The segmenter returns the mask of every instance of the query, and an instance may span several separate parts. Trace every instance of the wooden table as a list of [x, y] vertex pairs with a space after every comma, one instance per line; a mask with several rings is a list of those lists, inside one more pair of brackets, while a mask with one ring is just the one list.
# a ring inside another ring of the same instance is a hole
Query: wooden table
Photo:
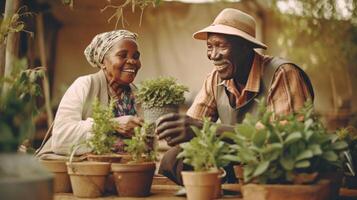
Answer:
[[[173, 185], [152, 185], [152, 194], [148, 197], [143, 198], [139, 198], [119, 197], [114, 195], [96, 198], [94, 199], [99, 200], [113, 200], [115, 199], [120, 200], [133, 200], [137, 199], [146, 200], [183, 200], [187, 198], [183, 197], [178, 197], [173, 195], [179, 190], [179, 186]], [[341, 188], [340, 193], [340, 200], [357, 200], [357, 190], [354, 190], [345, 188]], [[94, 200], [87, 198], [79, 198], [75, 197], [72, 193], [59, 193], [55, 195], [54, 200]], [[240, 191], [239, 185], [233, 184], [224, 184], [223, 187], [226, 191], [231, 191], [235, 192]], [[243, 200], [240, 194], [235, 195], [227, 195], [219, 199], [223, 200], [228, 199]]]
[[[151, 190], [152, 194], [148, 197], [142, 198], [132, 198], [126, 197], [110, 196], [95, 198], [97, 200], [115, 200], [113, 199], [122, 200], [132, 200], [136, 199], [145, 200], [183, 200], [187, 198], [185, 197], [178, 197], [173, 195], [178, 191], [180, 187], [175, 185], [153, 185]], [[231, 191], [237, 194], [233, 195], [227, 195], [220, 199], [224, 200], [227, 199], [242, 200], [241, 196], [238, 192], [240, 189], [238, 185], [236, 184], [223, 184], [223, 189]], [[93, 200], [93, 198], [79, 198], [75, 197], [72, 193], [57, 193], [59, 194], [55, 194], [54, 200]]]

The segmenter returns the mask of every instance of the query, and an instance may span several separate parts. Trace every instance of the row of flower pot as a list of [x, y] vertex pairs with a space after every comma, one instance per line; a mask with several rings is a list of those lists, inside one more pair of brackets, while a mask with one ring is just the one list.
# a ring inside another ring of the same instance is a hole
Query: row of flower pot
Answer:
[[67, 193], [73, 191], [74, 196], [79, 197], [93, 198], [102, 196], [107, 193], [113, 193], [113, 191], [117, 191], [118, 196], [135, 197], [142, 197], [150, 195], [150, 191], [154, 174], [156, 167], [154, 162], [134, 163], [121, 163], [99, 162], [90, 161], [76, 162], [72, 162], [49, 160], [41, 160], [40, 162], [50, 171], [55, 174], [54, 185], [54, 193]]

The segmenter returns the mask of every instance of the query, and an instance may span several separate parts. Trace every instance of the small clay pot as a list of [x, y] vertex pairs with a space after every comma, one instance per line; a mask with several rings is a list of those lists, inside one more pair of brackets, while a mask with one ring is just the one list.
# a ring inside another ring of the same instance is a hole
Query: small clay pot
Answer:
[[54, 174], [54, 192], [57, 193], [68, 193], [72, 191], [72, 189], [69, 176], [67, 172], [66, 161], [64, 160], [39, 160], [40, 163], [44, 166], [51, 172]]
[[217, 184], [221, 185], [220, 184], [219, 177], [220, 172], [218, 171], [196, 172], [189, 171], [184, 171], [180, 173], [182, 173], [183, 183], [186, 189], [187, 195], [187, 199], [190, 200], [208, 200], [215, 199], [217, 195]]
[[150, 194], [151, 187], [156, 166], [154, 162], [145, 162], [143, 163], [130, 163], [124, 164], [116, 163], [112, 163], [111, 170], [113, 171], [114, 179], [117, 188], [118, 196], [125, 197], [142, 197], [149, 196]]
[[73, 194], [77, 197], [82, 197], [93, 198], [98, 197], [103, 195], [105, 190], [104, 189], [105, 182], [110, 170], [110, 163], [100, 162], [71, 162], [73, 163], [66, 162], [68, 173], [70, 177], [71, 182], [73, 191]]
[[244, 183], [244, 176], [243, 165], [234, 165], [233, 168], [235, 173], [235, 177], [238, 179], [239, 183], [240, 187], [241, 185], [241, 188]]

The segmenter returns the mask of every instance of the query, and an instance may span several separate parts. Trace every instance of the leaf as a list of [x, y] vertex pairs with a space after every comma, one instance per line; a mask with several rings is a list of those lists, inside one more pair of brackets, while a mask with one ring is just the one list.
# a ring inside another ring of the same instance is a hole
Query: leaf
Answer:
[[256, 131], [253, 137], [253, 142], [256, 146], [261, 147], [262, 147], [262, 146], [266, 140], [268, 135], [267, 131]]
[[332, 148], [336, 150], [342, 150], [347, 149], [348, 146], [346, 142], [344, 141], [340, 141], [336, 142], [332, 144]]
[[311, 146], [310, 144], [308, 148], [312, 151], [314, 155], [321, 155], [322, 153], [322, 149], [321, 151], [320, 145], [316, 144], [312, 144]]
[[298, 161], [305, 159], [312, 158], [313, 156], [313, 152], [311, 150], [307, 149], [305, 150], [298, 155], [295, 160]]
[[285, 170], [289, 170], [289, 171], [293, 169], [294, 165], [294, 160], [293, 160], [290, 158], [282, 157], [281, 159], [280, 157], [280, 161], [279, 159], [281, 165], [282, 165]]
[[241, 162], [241, 161], [237, 156], [233, 155], [225, 155], [221, 157], [223, 158], [222, 159], [234, 162]]
[[259, 176], [265, 172], [268, 168], [270, 163], [269, 161], [263, 161], [262, 163], [261, 161], [255, 170], [253, 174], [253, 177]]
[[242, 135], [246, 138], [252, 138], [252, 137], [255, 132], [255, 127], [245, 124], [238, 124], [235, 129], [237, 132], [237, 133]]
[[302, 160], [304, 161], [300, 161], [295, 164], [295, 167], [298, 168], [306, 168], [310, 167], [310, 161], [306, 160]]
[[294, 132], [290, 134], [289, 134], [285, 140], [284, 143], [287, 145], [295, 142], [301, 139], [302, 138], [302, 134], [299, 132]]
[[338, 157], [336, 153], [332, 151], [326, 151], [328, 152], [323, 152], [322, 157], [327, 160], [333, 162], [333, 161], [337, 161]]

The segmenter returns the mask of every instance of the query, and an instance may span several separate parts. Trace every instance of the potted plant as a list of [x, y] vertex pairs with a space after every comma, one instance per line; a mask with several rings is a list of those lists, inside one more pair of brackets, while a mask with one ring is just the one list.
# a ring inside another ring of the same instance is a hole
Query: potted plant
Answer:
[[182, 151], [178, 154], [177, 158], [183, 158], [183, 162], [193, 167], [194, 171], [183, 171], [182, 173], [183, 183], [187, 192], [187, 198], [190, 200], [204, 200], [213, 199], [219, 197], [221, 193], [221, 182], [219, 177], [221, 173], [220, 170], [229, 163], [224, 157], [229, 151], [228, 145], [223, 142], [220, 138], [216, 136], [217, 126], [216, 124], [211, 123], [209, 119], [205, 119], [201, 130], [196, 127], [192, 126], [192, 128], [196, 136], [188, 142], [180, 144]]
[[[105, 187], [115, 186], [109, 183], [113, 182], [108, 177], [110, 170], [110, 162], [119, 162], [122, 157], [111, 152], [117, 138], [115, 135], [115, 123], [111, 120], [114, 116], [112, 110], [113, 102], [110, 102], [109, 106], [101, 105], [99, 101], [95, 100], [93, 103], [93, 119], [94, 121], [92, 129], [92, 137], [74, 146], [71, 153], [70, 160], [67, 164], [68, 173], [70, 177], [74, 195], [78, 197], [98, 197], [103, 195], [107, 190], [114, 191]], [[91, 153], [86, 156], [89, 161], [79, 162], [72, 162], [73, 157], [78, 149], [84, 146], [91, 149]]]
[[188, 88], [185, 86], [177, 83], [175, 79], [171, 77], [160, 77], [160, 78], [149, 80], [143, 81], [139, 86], [138, 90], [136, 94], [137, 100], [141, 104], [144, 116], [145, 121], [149, 123], [155, 122], [157, 118], [164, 114], [173, 112], [178, 113], [179, 105], [185, 102], [184, 92], [188, 92]]
[[347, 127], [349, 128], [344, 128], [337, 131], [337, 133], [340, 139], [342, 139], [346, 141], [348, 145], [348, 150], [344, 152], [344, 166], [345, 170], [344, 175], [344, 187], [351, 189], [357, 189], [357, 174], [356, 176], [357, 168], [357, 133], [356, 129], [352, 127]]
[[[243, 195], [244, 199], [272, 199], [276, 200], [289, 198], [302, 199], [335, 199], [338, 194], [338, 181], [325, 174], [332, 172], [336, 173], [342, 164], [338, 154], [348, 146], [345, 142], [338, 139], [336, 134], [329, 134], [313, 113], [312, 103], [307, 103], [303, 109], [298, 113], [285, 116], [276, 116], [272, 121], [272, 112], [267, 111], [263, 101], [260, 104], [257, 117], [248, 114], [242, 124], [236, 125], [234, 133], [224, 133], [225, 136], [234, 141], [234, 144], [230, 145], [232, 151], [230, 155], [224, 157], [230, 161], [239, 162], [243, 167], [243, 174], [245, 183], [250, 183], [243, 185]], [[325, 180], [326, 177], [334, 182], [332, 184]]]
[[156, 166], [154, 161], [156, 157], [156, 151], [153, 145], [154, 136], [153, 135], [154, 124], [144, 123], [143, 127], [136, 127], [134, 136], [130, 139], [123, 140], [126, 145], [125, 149], [131, 156], [131, 160], [127, 163], [112, 163], [111, 168], [113, 172], [118, 195], [124, 197], [144, 197], [150, 195], [151, 186]]
[[4, 199], [35, 199], [44, 200], [53, 198], [53, 176], [30, 155], [21, 153], [16, 153], [21, 143], [26, 139], [31, 138], [34, 132], [34, 117], [37, 113], [36, 98], [41, 95], [41, 88], [37, 83], [44, 75], [44, 71], [42, 68], [26, 69], [27, 64], [25, 60], [16, 60], [12, 73], [8, 76], [0, 79], [0, 157], [1, 161], [0, 166], [0, 197]]

